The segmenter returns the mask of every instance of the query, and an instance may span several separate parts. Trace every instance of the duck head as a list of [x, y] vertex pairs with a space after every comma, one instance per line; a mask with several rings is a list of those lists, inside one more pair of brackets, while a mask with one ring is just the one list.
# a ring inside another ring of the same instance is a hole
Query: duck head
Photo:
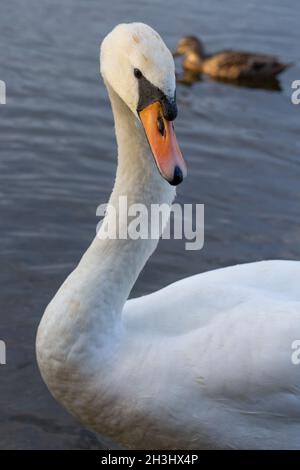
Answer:
[[192, 55], [196, 55], [198, 59], [204, 59], [205, 55], [204, 47], [202, 43], [197, 37], [193, 36], [184, 36], [179, 40], [177, 44], [176, 49], [173, 55], [176, 56], [182, 55], [187, 56]]

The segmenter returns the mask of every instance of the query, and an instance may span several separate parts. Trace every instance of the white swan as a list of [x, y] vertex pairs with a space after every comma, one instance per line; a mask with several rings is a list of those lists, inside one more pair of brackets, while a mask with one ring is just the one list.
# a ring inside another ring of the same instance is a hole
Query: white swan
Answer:
[[[42, 376], [55, 398], [88, 427], [110, 437], [123, 446], [130, 448], [176, 449], [235, 448], [300, 448], [300, 367], [292, 364], [292, 342], [300, 336], [300, 263], [289, 261], [269, 261], [230, 267], [187, 278], [150, 295], [126, 301], [139, 273], [158, 243], [153, 240], [102, 240], [96, 237], [76, 268], [69, 276], [47, 308], [39, 327], [37, 339], [37, 357]], [[115, 185], [110, 201], [119, 211], [118, 196], [127, 194], [129, 203], [171, 203], [175, 194], [174, 188], [161, 175], [174, 184], [179, 183], [185, 174], [185, 168], [170, 122], [176, 115], [174, 65], [170, 52], [156, 32], [144, 24], [135, 23], [118, 25], [104, 40], [101, 49], [101, 70], [109, 93], [114, 115], [118, 148], [118, 167]]]

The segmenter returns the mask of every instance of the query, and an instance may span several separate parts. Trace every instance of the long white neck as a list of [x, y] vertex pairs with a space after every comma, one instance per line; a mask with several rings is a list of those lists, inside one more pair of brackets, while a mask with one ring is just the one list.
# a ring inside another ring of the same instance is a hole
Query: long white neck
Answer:
[[[107, 382], [111, 376], [108, 372], [109, 364], [118, 364], [112, 359], [118, 354], [119, 334], [122, 330], [122, 310], [137, 277], [147, 260], [156, 247], [158, 240], [144, 239], [104, 239], [96, 236], [75, 270], [71, 273], [47, 308], [39, 327], [37, 338], [37, 358], [42, 375], [53, 395], [67, 407], [71, 412], [92, 423], [94, 413], [89, 414], [91, 400], [98, 396], [97, 408], [106, 410], [110, 408], [111, 400], [108, 408], [101, 405], [109, 388]], [[171, 203], [176, 191], [160, 176], [156, 167], [143, 131], [137, 119], [116, 94], [108, 86], [115, 120], [118, 149], [118, 167], [114, 188], [109, 202], [116, 208], [117, 215], [122, 209], [119, 205], [119, 197], [127, 195], [129, 205], [135, 203], [142, 203], [149, 209], [151, 204]], [[105, 226], [112, 212], [108, 212], [101, 228]], [[96, 379], [101, 375], [101, 385]]]
[[[98, 327], [104, 335], [108, 334], [120, 315], [123, 306], [142, 268], [157, 246], [158, 240], [144, 239], [103, 239], [97, 235], [93, 242], [83, 257], [77, 269], [79, 274], [82, 278], [82, 292], [78, 294], [88, 300], [84, 314], [91, 317], [92, 322], [96, 321]], [[166, 203], [170, 205], [175, 195], [175, 189], [162, 178], [157, 169], [142, 127], [137, 119], [126, 105], [108, 85], [108, 89], [113, 111], [118, 149], [118, 166], [114, 188], [109, 203], [115, 207], [118, 221], [124, 217], [119, 217], [124, 208], [119, 204], [120, 196], [126, 196], [128, 208], [132, 204], [138, 203], [146, 206], [150, 213], [150, 205]], [[108, 224], [113, 213], [109, 210], [103, 221], [102, 228]], [[125, 213], [124, 220], [128, 220]]]

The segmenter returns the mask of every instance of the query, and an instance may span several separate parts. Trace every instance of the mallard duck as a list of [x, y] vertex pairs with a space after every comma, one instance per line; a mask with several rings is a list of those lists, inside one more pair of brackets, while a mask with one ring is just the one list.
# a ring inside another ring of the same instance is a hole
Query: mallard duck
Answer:
[[271, 55], [233, 50], [224, 50], [210, 55], [206, 54], [202, 43], [196, 36], [185, 36], [178, 41], [176, 50], [174, 55], [184, 55], [183, 68], [196, 73], [201, 73], [209, 75], [214, 78], [225, 80], [238, 80], [242, 79], [249, 80], [268, 80], [273, 78], [285, 70], [291, 64], [284, 64], [279, 62], [277, 58]]

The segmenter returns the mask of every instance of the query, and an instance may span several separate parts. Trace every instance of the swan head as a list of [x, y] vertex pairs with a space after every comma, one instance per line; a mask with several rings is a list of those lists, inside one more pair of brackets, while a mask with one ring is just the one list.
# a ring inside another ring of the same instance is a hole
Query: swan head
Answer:
[[179, 148], [174, 131], [173, 122], [177, 115], [175, 70], [173, 58], [171, 53], [157, 32], [150, 27], [142, 23], [132, 23], [117, 25], [103, 40], [100, 53], [101, 73], [105, 81], [123, 101], [140, 122], [145, 132], [151, 150], [160, 173], [172, 186], [181, 183], [187, 172], [186, 165]]

